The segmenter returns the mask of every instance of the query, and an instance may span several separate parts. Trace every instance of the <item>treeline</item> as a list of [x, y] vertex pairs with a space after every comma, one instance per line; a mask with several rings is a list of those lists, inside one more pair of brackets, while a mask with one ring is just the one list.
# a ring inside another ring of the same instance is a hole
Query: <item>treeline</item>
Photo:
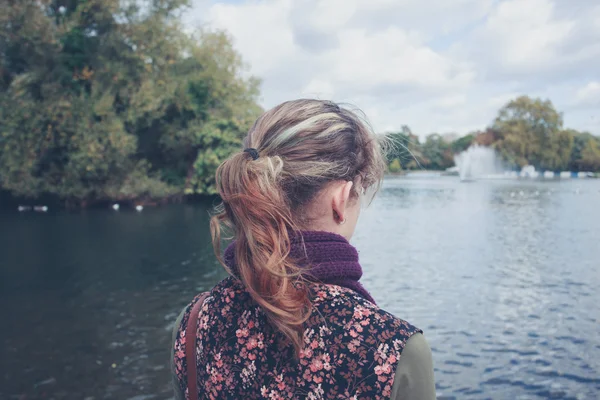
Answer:
[[392, 150], [389, 154], [390, 172], [419, 169], [444, 170], [454, 165], [454, 155], [463, 151], [474, 144], [493, 147], [509, 168], [519, 169], [526, 165], [533, 165], [537, 170], [564, 171], [562, 170], [600, 172], [600, 138], [589, 133], [564, 128], [562, 115], [557, 111], [549, 100], [534, 99], [523, 96], [511, 101], [500, 110], [492, 125], [483, 131], [474, 132], [462, 137], [455, 134], [440, 135], [435, 133], [427, 136], [423, 143], [406, 125], [401, 131], [389, 134]]
[[0, 190], [18, 197], [36, 198], [45, 194], [62, 200], [69, 206], [83, 206], [108, 200], [149, 202], [190, 194], [214, 194], [213, 177], [217, 165], [240, 145], [241, 138], [261, 110], [258, 104], [258, 80], [243, 76], [244, 64], [226, 34], [219, 32], [189, 32], [181, 26], [181, 15], [189, 5], [187, 0], [0, 0], [0, 157]]

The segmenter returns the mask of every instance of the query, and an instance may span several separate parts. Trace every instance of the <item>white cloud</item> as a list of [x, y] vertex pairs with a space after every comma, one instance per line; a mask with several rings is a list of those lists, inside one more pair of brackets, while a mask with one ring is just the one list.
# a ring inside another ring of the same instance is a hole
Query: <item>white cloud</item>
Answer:
[[417, 133], [456, 131], [462, 133], [484, 127], [492, 121], [499, 107], [520, 94], [550, 97], [559, 110], [565, 110], [565, 120], [574, 128], [593, 128], [600, 135], [600, 126], [590, 123], [590, 109], [584, 114], [574, 108], [598, 103], [597, 73], [600, 69], [600, 6], [593, 0], [280, 0], [242, 0], [238, 3], [195, 0], [193, 13], [187, 16], [189, 21], [199, 20], [230, 32], [237, 48], [251, 67], [251, 73], [263, 79], [262, 100], [265, 109], [285, 100], [303, 96], [311, 96], [356, 104], [364, 110], [377, 130], [393, 130], [407, 123]]
[[356, 86], [375, 87], [383, 85], [402, 85], [410, 87], [433, 88], [440, 88], [462, 86], [472, 80], [472, 73], [438, 53], [412, 37], [406, 32], [394, 26], [383, 31], [370, 34], [363, 30], [353, 30], [343, 31], [340, 35], [340, 47], [335, 56], [335, 64], [334, 75], [338, 81], [348, 84], [354, 82]]
[[466, 105], [467, 99], [465, 94], [454, 94], [456, 95], [451, 95], [439, 98], [433, 103], [441, 109], [452, 109], [459, 106]]
[[490, 40], [499, 45], [492, 50], [496, 60], [501, 62], [508, 67], [522, 68], [528, 70], [542, 67], [558, 59], [558, 51], [568, 38], [574, 27], [575, 21], [554, 19], [554, 6], [550, 0], [512, 0], [500, 4], [489, 17], [486, 26], [486, 30]]
[[577, 91], [576, 96], [579, 103], [588, 106], [600, 106], [600, 81], [592, 81]]
[[456, 45], [456, 55], [471, 58], [478, 64], [476, 68], [484, 73], [487, 79], [502, 79], [515, 78], [538, 83], [543, 79], [561, 80], [577, 72], [588, 73], [600, 66], [600, 31], [596, 30], [594, 0], [574, 0], [580, 4], [568, 3], [572, 7], [566, 8], [567, 3], [559, 0], [506, 0], [500, 2], [488, 15], [484, 24], [462, 43]]
[[225, 29], [234, 37], [236, 45], [242, 53], [245, 59], [252, 65], [255, 74], [266, 77], [276, 69], [280, 69], [284, 63], [292, 61], [299, 56], [288, 20], [288, 16], [291, 8], [290, 0], [278, 2], [251, 2], [239, 5], [217, 3], [210, 9], [209, 20], [215, 27]]

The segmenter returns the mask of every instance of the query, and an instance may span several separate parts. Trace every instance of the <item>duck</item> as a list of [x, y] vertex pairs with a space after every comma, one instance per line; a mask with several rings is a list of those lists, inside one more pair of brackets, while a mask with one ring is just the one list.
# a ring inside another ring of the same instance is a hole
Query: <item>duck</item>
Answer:
[[138, 205], [134, 208], [139, 212], [141, 212], [143, 210], [143, 206], [142, 205]]
[[47, 212], [48, 210], [48, 206], [42, 205], [44, 206], [35, 206], [33, 207], [34, 211], [39, 212]]
[[19, 212], [29, 211], [33, 208], [30, 206], [26, 206], [20, 205], [19, 204], [18, 209]]
[[118, 211], [120, 209], [120, 205], [117, 203], [116, 203], [112, 205], [112, 209], [116, 211]]

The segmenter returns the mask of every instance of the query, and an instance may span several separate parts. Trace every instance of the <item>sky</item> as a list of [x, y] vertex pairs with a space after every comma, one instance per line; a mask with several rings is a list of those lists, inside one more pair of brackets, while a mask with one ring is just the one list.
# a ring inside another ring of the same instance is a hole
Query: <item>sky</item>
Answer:
[[226, 30], [248, 66], [244, 73], [262, 78], [261, 104], [266, 110], [286, 100], [302, 97], [313, 97], [351, 104], [362, 109], [376, 132], [394, 131], [407, 124], [418, 135], [455, 132], [461, 135], [490, 126], [500, 108], [513, 98], [523, 94], [550, 100], [564, 116], [565, 127], [588, 131], [600, 136], [600, 2], [595, 0], [229, 0], [192, 0], [193, 7], [185, 16], [186, 24]]

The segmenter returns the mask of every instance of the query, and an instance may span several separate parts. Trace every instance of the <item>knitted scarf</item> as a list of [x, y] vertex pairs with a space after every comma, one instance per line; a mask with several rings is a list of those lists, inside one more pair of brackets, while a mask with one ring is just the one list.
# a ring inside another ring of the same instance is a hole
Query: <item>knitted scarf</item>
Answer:
[[[294, 260], [298, 260], [300, 266], [305, 268], [303, 275], [307, 280], [345, 287], [354, 291], [370, 302], [375, 303], [372, 297], [359, 281], [362, 275], [362, 269], [358, 259], [358, 251], [343, 237], [334, 233], [311, 231], [306, 231], [291, 238], [291, 250], [290, 255]], [[234, 243], [231, 243], [225, 251], [224, 258], [226, 264], [234, 274], [236, 269]]]

